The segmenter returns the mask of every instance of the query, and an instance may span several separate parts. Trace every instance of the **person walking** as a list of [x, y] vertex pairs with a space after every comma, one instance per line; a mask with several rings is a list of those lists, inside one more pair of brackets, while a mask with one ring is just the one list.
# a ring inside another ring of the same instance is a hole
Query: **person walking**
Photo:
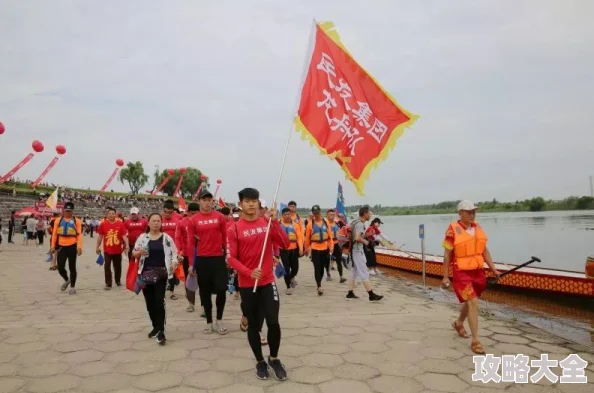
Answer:
[[368, 293], [369, 301], [375, 302], [383, 299], [383, 295], [378, 295], [373, 292], [373, 288], [369, 279], [369, 272], [367, 266], [364, 247], [369, 245], [369, 241], [365, 239], [364, 235], [365, 231], [365, 222], [369, 220], [372, 214], [369, 207], [365, 206], [359, 209], [359, 218], [354, 220], [351, 224], [351, 244], [350, 254], [352, 263], [351, 276], [348, 282], [349, 289], [346, 298], [348, 300], [360, 298], [354, 294], [354, 290], [356, 279], [360, 279], [363, 283], [364, 288]]
[[[114, 277], [116, 286], [121, 286], [122, 253], [127, 252], [129, 244], [128, 243], [127, 231], [122, 220], [117, 219], [116, 209], [112, 208], [108, 208], [106, 220], [101, 223], [97, 232], [98, 236], [96, 246], [96, 251], [97, 255], [101, 254], [101, 246], [103, 242], [104, 264], [105, 290], [111, 290]], [[112, 264], [114, 272], [112, 276]]]
[[449, 224], [442, 244], [444, 248], [443, 275], [442, 285], [446, 287], [451, 285], [449, 277], [450, 265], [452, 265], [453, 275], [453, 289], [459, 301], [462, 305], [458, 319], [453, 322], [452, 326], [457, 332], [460, 337], [468, 338], [468, 334], [463, 327], [466, 319], [471, 331], [472, 339], [470, 347], [475, 354], [486, 354], [479, 338], [479, 299], [486, 286], [486, 275], [484, 269], [485, 262], [498, 280], [500, 274], [496, 269], [487, 246], [488, 239], [484, 230], [475, 220], [477, 207], [470, 200], [463, 200], [458, 205], [459, 220]]
[[[248, 321], [248, 341], [257, 362], [256, 369], [256, 375], [258, 379], [269, 380], [269, 366], [273, 371], [274, 377], [279, 380], [286, 380], [287, 375], [286, 369], [278, 357], [281, 340], [281, 329], [279, 321], [280, 302], [273, 271], [273, 248], [278, 247], [286, 250], [290, 244], [289, 238], [282, 228], [278, 219], [276, 206], [272, 206], [268, 213], [271, 218], [270, 229], [267, 233], [268, 225], [268, 219], [258, 215], [259, 191], [252, 188], [246, 188], [238, 193], [242, 211], [242, 218], [228, 229], [227, 240], [227, 252], [229, 265], [239, 273], [239, 285], [242, 301], [242, 309], [245, 310]], [[268, 343], [270, 351], [267, 363], [264, 359], [260, 334], [260, 321], [263, 314], [268, 328]], [[264, 252], [261, 268], [259, 266], [262, 252]], [[269, 236], [265, 249], [264, 243]], [[255, 292], [254, 285], [258, 285]]]
[[156, 338], [158, 345], [164, 345], [166, 341], [165, 331], [166, 319], [165, 296], [168, 279], [172, 277], [177, 266], [177, 249], [173, 238], [162, 231], [162, 216], [158, 213], [152, 213], [148, 219], [148, 228], [146, 233], [139, 236], [135, 244], [132, 256], [139, 259], [138, 273], [144, 283], [142, 290], [145, 300], [147, 311], [152, 324], [152, 329], [148, 335], [149, 338]]
[[[61, 286], [61, 291], [65, 291], [70, 284], [70, 288], [69, 294], [72, 295], [76, 294], [75, 286], [77, 278], [77, 271], [76, 267], [77, 257], [83, 254], [83, 242], [82, 225], [81, 220], [73, 215], [74, 205], [72, 202], [66, 202], [64, 206], [63, 215], [54, 220], [54, 227], [52, 231], [51, 246], [51, 250], [52, 254], [57, 253], [57, 261], [58, 271], [64, 282]], [[69, 277], [65, 267], [68, 261], [70, 276]]]

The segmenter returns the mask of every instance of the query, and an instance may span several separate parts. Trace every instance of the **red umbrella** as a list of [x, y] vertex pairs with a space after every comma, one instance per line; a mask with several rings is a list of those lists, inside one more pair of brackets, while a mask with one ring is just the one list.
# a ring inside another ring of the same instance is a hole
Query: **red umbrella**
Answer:
[[28, 216], [32, 215], [37, 216], [42, 214], [33, 207], [26, 207], [21, 210], [15, 213], [16, 216]]

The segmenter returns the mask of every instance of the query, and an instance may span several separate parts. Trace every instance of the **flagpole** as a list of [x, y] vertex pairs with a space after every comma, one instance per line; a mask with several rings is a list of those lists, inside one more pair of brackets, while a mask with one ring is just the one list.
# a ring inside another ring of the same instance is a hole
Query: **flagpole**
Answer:
[[[293, 112], [294, 114], [298, 112], [302, 89], [313, 54], [313, 52], [315, 41], [317, 23], [314, 18], [308, 42], [308, 49], [305, 58], [303, 71], [298, 90]], [[291, 138], [295, 126], [294, 117], [291, 117], [291, 126], [288, 135], [282, 162], [271, 208], [276, 208], [277, 198], [281, 183]], [[268, 240], [270, 236], [270, 231], [272, 219], [271, 215], [268, 220], [266, 235], [261, 253], [258, 269], [261, 269]], [[258, 281], [260, 280], [255, 280], [253, 291], [255, 293], [257, 289]]]

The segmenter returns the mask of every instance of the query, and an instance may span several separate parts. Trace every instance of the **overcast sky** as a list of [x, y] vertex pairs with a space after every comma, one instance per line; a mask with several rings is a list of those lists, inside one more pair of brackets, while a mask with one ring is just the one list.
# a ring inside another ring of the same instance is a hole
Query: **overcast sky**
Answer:
[[[337, 181], [343, 182], [347, 204], [409, 205], [464, 198], [514, 200], [541, 195], [552, 198], [589, 194], [588, 176], [594, 175], [594, 23], [594, 1], [580, 0], [484, 1], [314, 0], [219, 0], [215, 1], [175, 0], [37, 0], [3, 0], [0, 15], [0, 119], [8, 129], [0, 138], [0, 172], [4, 173], [30, 151], [31, 141], [40, 139], [47, 147], [17, 177], [35, 179], [52, 158], [56, 144], [64, 144], [69, 150], [46, 180], [76, 186], [100, 188], [114, 168], [116, 158], [144, 162], [147, 173], [160, 168], [194, 166], [223, 181], [221, 196], [236, 201], [236, 191], [248, 185], [261, 189], [263, 199], [272, 200], [286, 140], [295, 108], [312, 19], [333, 21], [350, 52], [408, 110], [422, 116], [399, 141], [387, 160], [371, 174], [364, 197], [359, 197], [338, 166], [293, 133], [279, 199], [295, 199], [299, 205], [334, 205]], [[125, 191], [127, 187], [114, 182], [113, 189]]]

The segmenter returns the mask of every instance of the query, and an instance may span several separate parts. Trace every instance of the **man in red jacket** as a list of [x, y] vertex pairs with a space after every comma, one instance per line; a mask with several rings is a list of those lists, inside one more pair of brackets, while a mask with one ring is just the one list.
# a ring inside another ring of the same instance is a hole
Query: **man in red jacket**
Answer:
[[[215, 330], [222, 335], [227, 334], [227, 330], [222, 322], [223, 314], [226, 301], [226, 294], [228, 282], [228, 272], [225, 257], [224, 245], [226, 244], [227, 227], [226, 218], [220, 213], [213, 210], [213, 195], [207, 190], [203, 190], [199, 196], [200, 211], [195, 214], [189, 221], [187, 227], [187, 245], [186, 250], [192, 248], [197, 239], [196, 253], [192, 256], [193, 262], [193, 269], [191, 274], [198, 274], [199, 295], [206, 315], [207, 327], [203, 333], [210, 334]], [[213, 326], [212, 307], [212, 293], [216, 294], [216, 325]]]
[[[270, 209], [269, 214], [271, 218], [270, 234], [264, 249], [264, 243], [267, 236], [268, 222], [267, 218], [259, 216], [259, 192], [252, 188], [247, 188], [239, 192], [239, 198], [242, 209], [242, 218], [228, 229], [227, 240], [227, 252], [229, 265], [239, 273], [239, 286], [244, 310], [248, 319], [248, 341], [257, 361], [256, 376], [260, 379], [269, 379], [269, 365], [276, 379], [285, 380], [287, 376], [284, 366], [278, 358], [278, 354], [281, 338], [281, 330], [279, 322], [279, 293], [275, 283], [275, 279], [273, 271], [273, 247], [288, 248], [290, 244], [290, 240], [278, 221], [278, 213], [275, 206]], [[264, 315], [268, 328], [267, 338], [270, 351], [267, 364], [264, 360], [259, 332], [261, 315]], [[265, 255], [259, 268], [262, 251]], [[253, 290], [257, 280], [257, 288], [255, 294]]]
[[148, 223], [146, 219], [139, 216], [139, 209], [136, 207], [132, 207], [130, 211], [130, 217], [124, 221], [124, 226], [128, 232], [129, 246], [128, 257], [130, 261], [133, 259], [132, 255], [132, 251], [139, 236], [145, 232], [148, 226]]
[[[188, 216], [183, 218], [177, 227], [175, 240], [176, 246], [178, 250], [184, 250], [179, 252], [178, 257], [183, 265], [184, 273], [187, 278], [190, 268], [189, 258], [195, 253], [196, 243], [195, 238], [191, 249], [188, 245], [193, 242], [188, 241], [187, 225], [188, 226], [192, 216], [194, 216], [199, 210], [199, 205], [196, 203], [190, 203], [188, 206]], [[193, 312], [195, 308], [195, 293], [186, 289], [186, 296], [189, 304], [186, 310], [188, 312]]]

